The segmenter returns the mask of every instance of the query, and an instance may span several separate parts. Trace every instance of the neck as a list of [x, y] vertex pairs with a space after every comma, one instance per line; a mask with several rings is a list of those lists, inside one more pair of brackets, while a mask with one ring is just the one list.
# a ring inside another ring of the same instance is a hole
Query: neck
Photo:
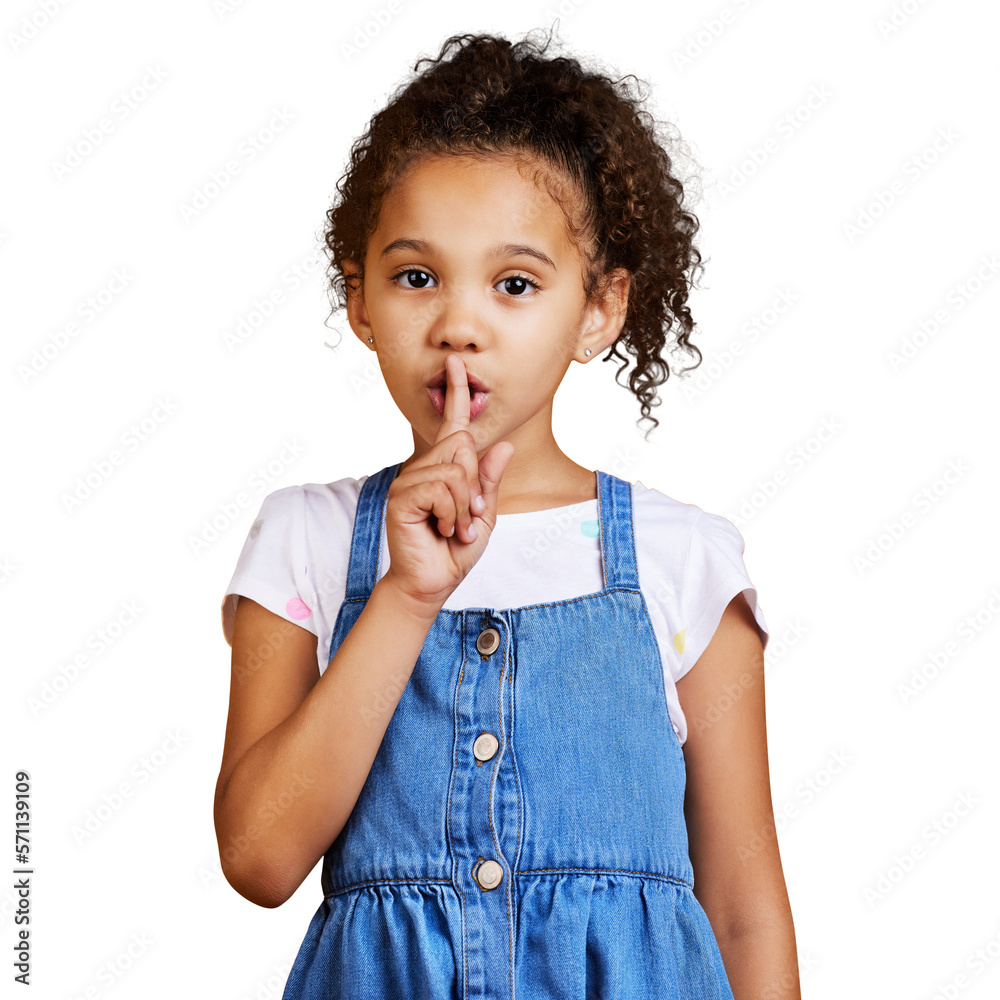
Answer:
[[500, 487], [497, 514], [518, 513], [565, 506], [596, 498], [597, 488], [595, 473], [571, 460], [552, 440], [552, 448], [535, 451], [516, 451], [504, 474]]
[[[516, 449], [504, 472], [499, 489], [497, 514], [519, 513], [570, 505], [597, 497], [596, 473], [576, 463], [560, 449], [551, 431], [551, 408], [546, 413], [511, 432], [493, 439], [510, 441]], [[418, 438], [414, 431], [414, 453], [402, 463], [405, 469], [431, 447]], [[494, 442], [479, 451], [480, 459]]]

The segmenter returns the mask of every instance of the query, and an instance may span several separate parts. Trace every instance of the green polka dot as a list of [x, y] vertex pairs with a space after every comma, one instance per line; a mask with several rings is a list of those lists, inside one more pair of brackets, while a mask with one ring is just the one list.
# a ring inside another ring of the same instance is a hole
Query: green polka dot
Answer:
[[581, 531], [585, 536], [593, 538], [598, 536], [600, 532], [600, 522], [596, 519], [590, 519], [582, 522], [580, 526]]

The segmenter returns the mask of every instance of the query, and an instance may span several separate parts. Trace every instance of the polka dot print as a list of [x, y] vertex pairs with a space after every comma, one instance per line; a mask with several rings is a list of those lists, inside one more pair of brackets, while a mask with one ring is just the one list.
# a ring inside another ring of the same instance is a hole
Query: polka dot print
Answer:
[[683, 629], [674, 635], [672, 641], [674, 647], [679, 654], [683, 654], [685, 643], [685, 630]]
[[581, 521], [580, 529], [583, 535], [589, 538], [593, 538], [598, 536], [600, 532], [600, 522], [596, 519], [589, 520]]
[[308, 619], [311, 615], [311, 610], [300, 597], [296, 596], [286, 602], [286, 613], [290, 619], [299, 620], [303, 620]]

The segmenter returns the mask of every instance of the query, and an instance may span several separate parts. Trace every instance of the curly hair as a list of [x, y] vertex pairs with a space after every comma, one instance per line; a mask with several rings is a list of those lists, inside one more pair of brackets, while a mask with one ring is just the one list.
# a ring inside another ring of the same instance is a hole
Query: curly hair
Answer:
[[[603, 360], [620, 359], [616, 382], [629, 363], [621, 348], [636, 358], [627, 386], [641, 403], [641, 418], [659, 424], [650, 409], [661, 404], [655, 390], [671, 376], [662, 353], [685, 349], [699, 358], [686, 372], [702, 363], [702, 351], [688, 341], [695, 326], [686, 299], [703, 264], [694, 240], [700, 222], [684, 207], [684, 185], [675, 175], [666, 128], [641, 107], [643, 97], [630, 86], [631, 74], [617, 81], [603, 73], [586, 69], [575, 57], [545, 57], [553, 37], [538, 45], [528, 35], [518, 43], [490, 34], [453, 35], [444, 42], [437, 60], [422, 58], [413, 66], [416, 77], [400, 87], [352, 146], [347, 167], [337, 186], [338, 198], [326, 214], [325, 241], [333, 309], [346, 305], [349, 293], [364, 281], [364, 259], [386, 194], [410, 164], [427, 155], [525, 155], [552, 166], [570, 178], [583, 206], [577, 223], [567, 215], [568, 234], [584, 255], [584, 290], [589, 302], [602, 293], [607, 272], [622, 267], [630, 274], [628, 305], [622, 330]], [[360, 273], [345, 274], [344, 260], [358, 262]]]

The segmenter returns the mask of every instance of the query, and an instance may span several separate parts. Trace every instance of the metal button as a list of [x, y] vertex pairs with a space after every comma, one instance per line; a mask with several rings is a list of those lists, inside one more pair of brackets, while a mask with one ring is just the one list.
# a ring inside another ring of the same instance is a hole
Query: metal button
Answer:
[[500, 633], [495, 628], [487, 628], [481, 632], [476, 641], [476, 649], [485, 657], [487, 657], [498, 648], [500, 641]]
[[483, 861], [478, 868], [476, 874], [476, 878], [482, 889], [487, 891], [496, 888], [502, 880], [503, 874], [503, 870], [501, 865], [495, 861], [491, 860]]
[[479, 762], [490, 760], [495, 754], [499, 746], [497, 738], [492, 733], [484, 732], [476, 740], [473, 748], [475, 756]]

